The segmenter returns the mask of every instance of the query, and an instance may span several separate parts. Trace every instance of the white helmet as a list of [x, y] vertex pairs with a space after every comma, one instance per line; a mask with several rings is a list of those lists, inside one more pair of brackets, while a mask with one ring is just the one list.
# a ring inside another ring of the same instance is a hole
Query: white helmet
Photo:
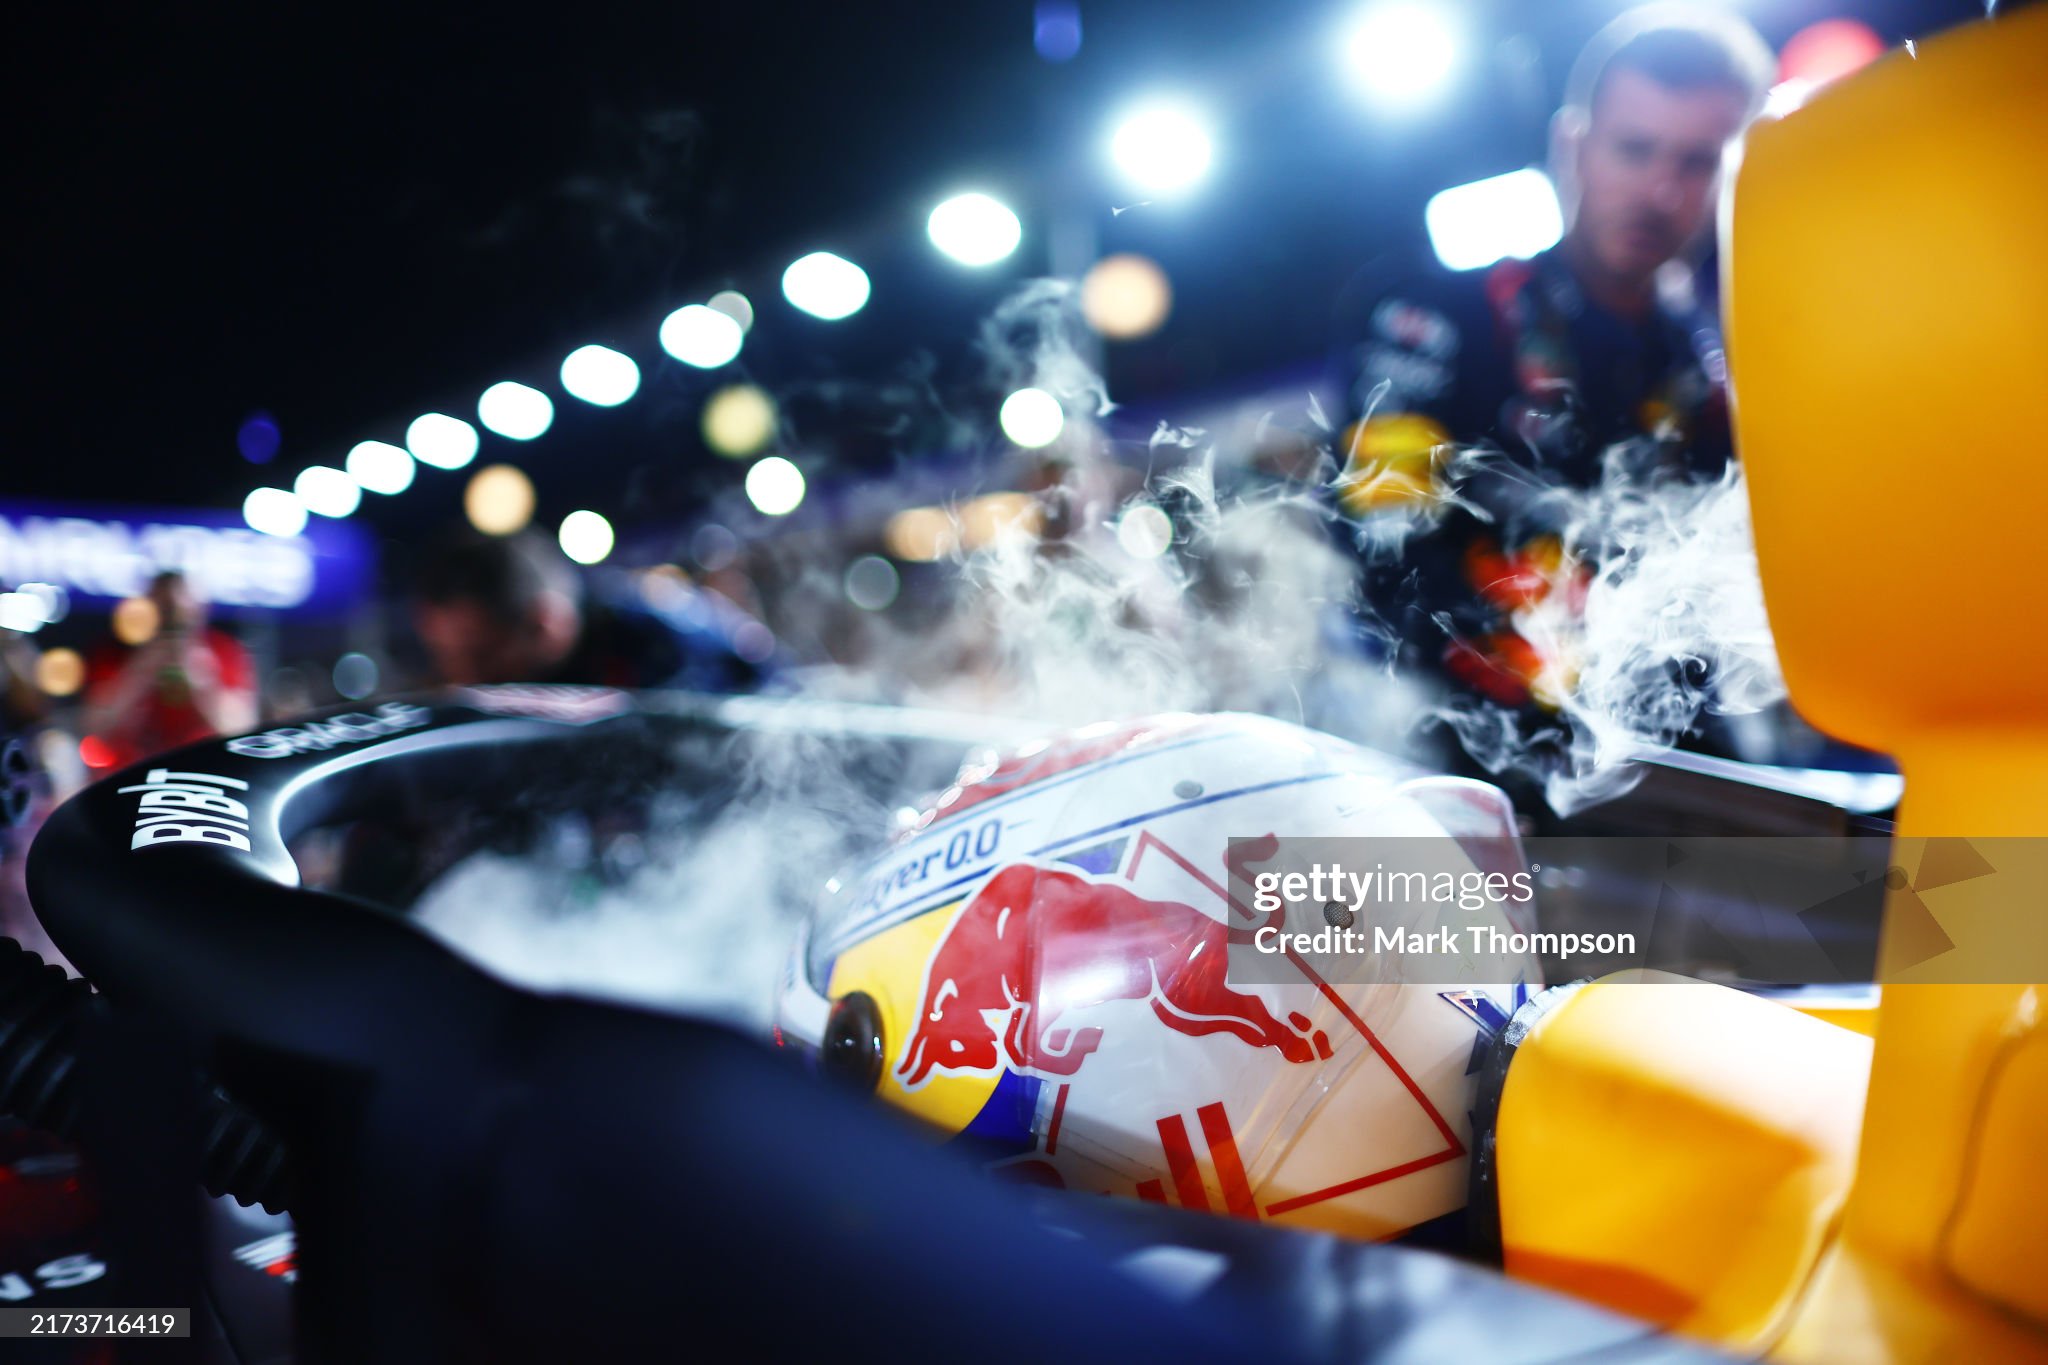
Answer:
[[[1258, 984], [1227, 980], [1228, 945], [1270, 920], [1232, 896], [1231, 839], [1435, 835], [1454, 859], [1481, 840], [1518, 850], [1508, 799], [1488, 784], [1424, 773], [1325, 735], [1263, 717], [1172, 715], [1089, 727], [996, 760], [975, 761], [859, 878], [833, 885], [797, 946], [778, 1006], [777, 1041], [813, 1052], [822, 1071], [852, 1079], [1021, 1179], [1379, 1238], [1462, 1207], [1478, 1048], [1539, 982], [1536, 963], [1523, 959], [1518, 980], [1495, 986], [1401, 984], [1396, 973], [1366, 984], [1310, 952], [1274, 958]], [[1475, 921], [1526, 932], [1514, 904], [1492, 901]]]

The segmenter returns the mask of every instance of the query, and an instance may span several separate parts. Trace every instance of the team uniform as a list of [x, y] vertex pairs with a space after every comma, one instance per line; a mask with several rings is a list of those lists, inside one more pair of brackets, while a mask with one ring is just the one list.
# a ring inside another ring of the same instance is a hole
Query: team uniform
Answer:
[[1711, 308], [1687, 287], [1666, 289], [1640, 321], [1618, 317], [1587, 299], [1562, 258], [1554, 251], [1468, 273], [1437, 271], [1355, 291], [1340, 311], [1334, 361], [1346, 411], [1339, 454], [1347, 461], [1337, 496], [1354, 518], [1395, 522], [1399, 552], [1369, 562], [1365, 595], [1407, 666], [1444, 674], [1454, 686], [1511, 707], [1545, 701], [1544, 660], [1512, 629], [1511, 614], [1552, 591], [1581, 589], [1558, 541], [1570, 506], [1549, 491], [1593, 489], [1608, 458], [1623, 458], [1634, 475], [1708, 479], [1720, 475], [1731, 457], [1721, 336]]
[[[95, 738], [101, 749], [94, 766], [105, 768], [123, 767], [144, 757], [211, 737], [215, 730], [196, 706], [191, 685], [180, 664], [164, 667], [155, 686], [116, 724]], [[231, 692], [252, 692], [255, 687], [255, 667], [248, 652], [235, 638], [218, 629], [206, 628], [196, 634], [196, 644], [210, 657], [219, 686]], [[88, 696], [101, 696], [116, 685], [133, 652], [129, 647], [109, 642], [96, 649], [88, 660]]]

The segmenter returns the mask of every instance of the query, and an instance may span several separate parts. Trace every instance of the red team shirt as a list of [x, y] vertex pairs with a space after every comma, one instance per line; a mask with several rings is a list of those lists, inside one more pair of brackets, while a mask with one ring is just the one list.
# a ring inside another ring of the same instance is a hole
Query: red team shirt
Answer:
[[[173, 678], [153, 689], [121, 725], [91, 738], [98, 739], [98, 750], [87, 749], [86, 761], [95, 767], [119, 767], [153, 754], [210, 737], [215, 732], [191, 702], [190, 693]], [[211, 627], [199, 637], [199, 643], [211, 653], [221, 687], [245, 692], [253, 688], [253, 664], [247, 651], [236, 639]], [[109, 643], [94, 651], [88, 666], [88, 689], [95, 694], [113, 685], [134, 651], [128, 647]]]

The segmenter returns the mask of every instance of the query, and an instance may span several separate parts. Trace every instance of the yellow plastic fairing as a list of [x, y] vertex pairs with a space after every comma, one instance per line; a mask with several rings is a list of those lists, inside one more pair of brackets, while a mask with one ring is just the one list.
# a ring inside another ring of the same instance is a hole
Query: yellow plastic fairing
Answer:
[[1733, 990], [1642, 972], [1587, 985], [1538, 1022], [1509, 1067], [1496, 1129], [1501, 1232], [1507, 1271], [1694, 1337], [1739, 1349], [1761, 1347], [1783, 1325], [1832, 1234], [1851, 1183], [1871, 1046], [1868, 1038]]
[[[2048, 367], [2048, 262], [2039, 231], [2048, 218], [2048, 7], [2031, 6], [1953, 31], [1877, 62], [1751, 136], [1734, 189], [1723, 261], [1737, 444], [1746, 472], [1766, 604], [1792, 702], [1822, 731], [1894, 754], [1905, 777], [1901, 839], [2048, 836], [2048, 633], [2028, 591], [2039, 579], [2040, 509], [2048, 504], [2048, 444], [2036, 412]], [[2012, 981], [2011, 916], [1949, 917], [1933, 957], [1924, 944], [1927, 916], [1898, 891], [1888, 906], [1881, 960], [1893, 967], [1920, 959], [1914, 981], [1887, 984], [1880, 1007], [1858, 1175], [1839, 1238], [1775, 1356], [1791, 1361], [2048, 1359], [2048, 1186], [2038, 1157], [2048, 1101], [2040, 1028], [2044, 984]], [[1942, 453], [1993, 452], [1976, 476], [1967, 475]]]

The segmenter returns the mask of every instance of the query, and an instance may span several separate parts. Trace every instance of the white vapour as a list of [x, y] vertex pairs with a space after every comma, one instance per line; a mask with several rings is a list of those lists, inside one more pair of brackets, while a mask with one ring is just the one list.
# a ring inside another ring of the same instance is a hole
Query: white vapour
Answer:
[[[991, 739], [1022, 724], [1042, 730], [1173, 709], [1262, 711], [1414, 757], [1430, 697], [1358, 648], [1357, 556], [1331, 533], [1329, 425], [1309, 398], [1295, 425], [1321, 429], [1321, 474], [1230, 484], [1248, 462], [1204, 431], [1162, 425], [1142, 450], [1118, 451], [1097, 422], [1113, 406], [1087, 355], [1069, 286], [1042, 280], [1019, 291], [990, 317], [979, 339], [992, 389], [1035, 386], [1061, 397], [1070, 418], [1055, 463], [1042, 466], [1034, 514], [951, 560], [939, 603], [894, 619], [853, 611], [843, 599], [839, 548], [794, 540], [773, 550], [776, 634], [818, 661], [794, 674], [800, 697], [941, 707], [988, 717]], [[426, 926], [506, 976], [541, 988], [570, 989], [763, 1025], [793, 930], [827, 877], [880, 850], [896, 807], [918, 793], [880, 785], [851, 743], [772, 735], [732, 753], [742, 790], [710, 821], [669, 840], [655, 826], [644, 863], [624, 878], [593, 879], [575, 858], [474, 856], [440, 880], [415, 910]], [[1549, 775], [1552, 805], [1568, 811], [1627, 785], [1627, 757], [1672, 740], [1701, 709], [1763, 705], [1781, 692], [1758, 591], [1740, 484], [1641, 486], [1616, 476], [1588, 495], [1568, 493], [1568, 545], [1600, 567], [1582, 621], [1539, 606], [1518, 623], [1529, 637], [1576, 659], [1577, 682], [1560, 711], [1571, 761]], [[1528, 740], [1506, 712], [1464, 705], [1438, 712], [1489, 768], [1533, 762]], [[1174, 545], [1158, 556], [1136, 554], [1116, 536], [1117, 519], [1138, 502], [1158, 507], [1173, 527]], [[1014, 470], [959, 492], [961, 503], [990, 487], [1016, 486]]]
[[[1168, 710], [1248, 710], [1312, 724], [1403, 753], [1420, 710], [1420, 694], [1377, 666], [1353, 644], [1356, 565], [1328, 528], [1329, 513], [1309, 481], [1226, 487], [1247, 461], [1202, 429], [1160, 423], [1142, 445], [1119, 449], [1097, 421], [1115, 408], [1085, 353], [1092, 344], [1068, 284], [1041, 280], [1014, 293], [984, 325], [979, 342], [990, 378], [1000, 388], [1029, 384], [1061, 397], [1069, 413], [1059, 481], [1039, 497], [1039, 526], [1012, 526], [956, 561], [952, 610], [913, 640], [894, 639], [886, 649], [907, 688], [896, 695], [1064, 726]], [[1173, 530], [1166, 553], [1140, 554], [1117, 534], [1118, 521], [1134, 509], [1158, 509]], [[1303, 417], [1315, 420], [1314, 399], [1305, 396]]]
[[470, 855], [437, 880], [413, 908], [415, 921], [490, 970], [534, 989], [568, 991], [722, 1019], [742, 1027], [763, 1029], [798, 917], [833, 870], [879, 846], [909, 785], [922, 790], [946, 781], [953, 766], [942, 750], [897, 770], [877, 762], [874, 746], [804, 730], [767, 730], [731, 740], [711, 766], [729, 768], [734, 787], [708, 815], [699, 800], [655, 798], [642, 831], [592, 835], [590, 821], [558, 821], [543, 846], [517, 856], [493, 852]]
[[[857, 663], [812, 665], [797, 673], [800, 696], [936, 706], [998, 718], [1040, 731], [1167, 710], [1253, 709], [1399, 748], [1420, 714], [1419, 695], [1342, 641], [1350, 628], [1354, 568], [1307, 483], [1236, 495], [1218, 490], [1218, 449], [1204, 432], [1161, 425], [1142, 449], [1117, 452], [1097, 421], [1113, 407], [1087, 352], [1071, 285], [1041, 280], [1019, 290], [987, 319], [978, 342], [992, 390], [1032, 385], [1060, 397], [1070, 416], [1050, 485], [1043, 478], [1031, 522], [1012, 524], [947, 564], [942, 604], [903, 624], [848, 610], [835, 546], [780, 546], [775, 630], [816, 657], [857, 632]], [[791, 935], [827, 877], [883, 846], [892, 806], [918, 793], [879, 790], [852, 746], [781, 736], [733, 749], [745, 788], [710, 825], [668, 842], [653, 834], [644, 863], [624, 878], [591, 877], [583, 857], [475, 855], [443, 877], [414, 910], [421, 922], [495, 971], [539, 988], [575, 990], [762, 1024]], [[1158, 556], [1135, 555], [1116, 535], [1118, 517], [1143, 502], [1167, 516], [1177, 543]], [[959, 489], [962, 503], [986, 488]]]
[[1753, 714], [1784, 699], [1785, 690], [1763, 602], [1745, 487], [1737, 465], [1711, 484], [1644, 479], [1627, 469], [1626, 451], [1616, 449], [1592, 491], [1552, 490], [1544, 495], [1564, 524], [1565, 575], [1586, 567], [1593, 575], [1580, 612], [1559, 591], [1513, 616], [1514, 628], [1560, 667], [1554, 680], [1561, 731], [1554, 735], [1525, 735], [1507, 711], [1483, 702], [1458, 702], [1440, 712], [1469, 752], [1492, 772], [1525, 767], [1541, 777], [1549, 805], [1563, 815], [1621, 794], [1641, 776], [1631, 760], [1672, 747], [1702, 715]]

